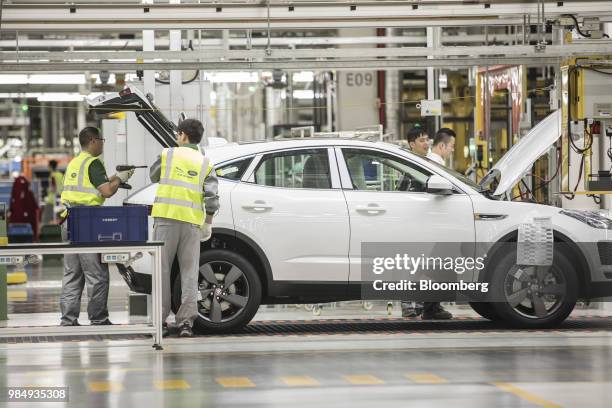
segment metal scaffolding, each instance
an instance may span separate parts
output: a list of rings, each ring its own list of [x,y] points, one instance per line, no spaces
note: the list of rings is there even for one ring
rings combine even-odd
[[[269,12],[267,2],[238,1],[171,4],[163,3],[143,4],[139,1],[127,2],[114,1],[101,4],[79,1],[63,4],[52,4],[40,0],[33,2],[13,2],[4,6],[2,27],[6,30],[33,31],[127,31],[183,29],[266,29],[270,25],[274,28],[300,29],[304,28],[383,27],[400,27],[510,25],[522,24],[525,18],[537,21],[541,4],[532,0],[496,0],[467,2],[456,0],[382,1],[294,1],[290,3],[271,0]],[[612,2],[606,0],[584,1],[545,1],[546,17],[555,17],[564,14],[577,14],[584,17],[599,17],[602,22],[612,21]]]

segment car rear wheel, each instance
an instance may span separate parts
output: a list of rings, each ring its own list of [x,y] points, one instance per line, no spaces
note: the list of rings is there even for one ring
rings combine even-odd
[[[237,330],[248,324],[257,311],[261,300],[261,282],[253,266],[243,257],[233,252],[222,249],[208,249],[201,252],[198,285],[198,316],[194,323],[194,330],[199,333],[225,333]],[[180,275],[177,274],[174,281],[172,297],[174,310],[178,310],[181,302],[181,292]]]
[[[502,319],[512,326],[531,328],[540,327],[553,327],[564,321],[574,308],[577,296],[577,278],[572,266],[566,255],[559,251],[555,251],[552,266],[525,266],[516,264],[516,250],[505,253],[500,258],[493,276],[492,285],[496,301],[493,305],[494,309]]]

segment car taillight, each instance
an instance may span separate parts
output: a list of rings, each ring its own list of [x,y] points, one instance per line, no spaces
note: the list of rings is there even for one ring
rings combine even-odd
[[[123,90],[119,92],[119,95],[122,97],[129,95],[132,93],[130,89],[131,88],[127,88],[123,89]]]

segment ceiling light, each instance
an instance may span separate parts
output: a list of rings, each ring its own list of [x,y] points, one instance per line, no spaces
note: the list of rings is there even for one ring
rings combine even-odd
[[[302,72],[297,72],[292,75],[293,82],[312,82],[314,78],[314,73],[311,71],[300,71]]]
[[[298,99],[312,99],[314,98],[314,94],[313,90],[294,90],[293,93],[293,98]]]
[[[259,81],[259,76],[257,72],[216,72],[212,73],[207,73],[204,77],[214,83],[255,83]]]
[[[81,74],[33,74],[29,75],[25,74],[0,74],[0,84],[13,84],[17,85],[40,84],[42,85],[47,84],[62,84],[73,85],[85,84],[85,75]]]
[[[36,99],[40,102],[82,102],[86,98],[78,93],[45,93],[40,96]]]

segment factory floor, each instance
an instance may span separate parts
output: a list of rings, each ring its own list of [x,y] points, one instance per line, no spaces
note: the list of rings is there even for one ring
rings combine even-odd
[[[385,303],[373,303],[369,311],[356,302],[323,306],[319,317],[303,307],[289,306],[262,307],[249,331],[234,335],[165,339],[164,351],[154,351],[149,337],[116,338],[94,337],[73,342],[61,338],[41,339],[18,339],[0,344],[0,388],[33,386],[68,387],[70,401],[66,403],[11,403],[7,406],[57,406],[122,407],[126,406],[169,407],[195,406],[210,407],[407,407],[609,407],[607,393],[612,385],[612,318],[606,310],[580,307],[560,328],[552,330],[511,330],[479,318],[466,306],[449,306],[458,319],[450,322],[427,322],[401,319],[397,306],[388,316]],[[61,265],[46,264],[28,270],[28,284],[9,287],[9,319],[4,326],[57,324],[59,317],[57,303]],[[127,290],[118,277],[113,277],[109,304],[111,317],[117,323],[128,323]]]

